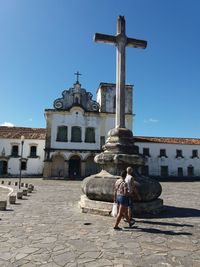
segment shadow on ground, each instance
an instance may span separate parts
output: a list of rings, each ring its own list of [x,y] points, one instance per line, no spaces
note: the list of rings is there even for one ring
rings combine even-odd
[[[183,235],[192,235],[192,233],[188,232],[188,231],[183,231],[183,226],[185,230],[186,227],[190,228],[190,229],[194,227],[192,224],[176,223],[166,222],[159,221],[153,220],[155,221],[149,220],[136,220],[136,225],[133,227],[132,228],[128,227],[124,227],[124,231],[137,231],[149,233],[154,234],[159,234],[176,236]],[[174,227],[171,229],[167,229],[166,231],[166,227],[168,228]],[[161,228],[165,227],[164,228],[164,229]]]
[[[177,207],[173,206],[164,206],[164,210],[161,212],[159,217],[162,218],[176,218],[193,217],[200,217],[200,210],[192,208]]]
[[[168,222],[152,221],[153,220],[140,220],[137,222],[151,225],[168,226],[179,227],[193,227],[193,225],[191,224],[174,223]]]
[[[200,211],[199,209],[189,208],[180,207],[170,206],[165,205],[160,213],[156,214],[141,214],[136,216],[136,218],[179,218],[196,217],[200,217]]]
[[[149,233],[153,234],[174,235],[172,236],[186,235],[192,235],[192,233],[184,231],[177,231],[169,230],[165,230],[154,228],[143,227],[137,226],[135,226],[131,228],[125,227],[124,227],[123,231],[134,231],[134,232],[136,231]]]

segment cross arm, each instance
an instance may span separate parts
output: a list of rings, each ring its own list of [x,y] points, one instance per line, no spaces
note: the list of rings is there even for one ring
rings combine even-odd
[[[116,42],[116,36],[108,35],[107,34],[95,33],[94,37],[94,41],[100,43],[106,43],[115,44]]]
[[[141,48],[145,49],[147,45],[147,41],[130,38],[127,38],[127,46],[137,48]]]

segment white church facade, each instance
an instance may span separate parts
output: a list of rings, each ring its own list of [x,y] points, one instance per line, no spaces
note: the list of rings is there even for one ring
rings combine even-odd
[[[44,178],[55,177],[68,177],[72,178],[81,177],[85,177],[98,172],[98,167],[94,160],[95,155],[100,153],[102,146],[105,142],[109,129],[114,128],[115,122],[115,84],[101,83],[97,91],[97,101],[92,99],[92,94],[82,87],[78,80],[73,87],[63,91],[62,93],[62,97],[54,101],[54,109],[45,109],[46,125],[46,141],[45,150],[44,173]],[[126,85],[126,128],[132,128],[132,85]]]
[[[78,80],[77,80],[73,87],[63,91],[62,96],[54,101],[52,109],[45,109],[46,128],[8,127],[4,126],[0,126],[0,176],[38,176],[50,179],[74,179],[83,178],[99,171],[100,167],[94,162],[94,157],[101,151],[107,137],[108,131],[115,126],[115,84],[107,83],[100,83],[97,92],[96,100],[92,99],[92,94],[82,87]],[[135,140],[135,144],[139,147],[139,153],[145,157],[145,164],[140,170],[141,174],[156,177],[161,177],[165,178],[172,177],[200,177],[200,139],[186,138],[144,137],[134,136]],[[133,89],[133,85],[126,85],[125,98],[126,106],[125,115],[127,128],[133,130],[133,112],[132,107]],[[25,140],[20,140],[22,135]]]

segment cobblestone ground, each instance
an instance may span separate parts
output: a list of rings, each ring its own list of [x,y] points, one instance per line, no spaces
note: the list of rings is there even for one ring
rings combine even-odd
[[[174,183],[170,182],[162,183],[163,192],[161,197],[164,199],[165,211],[156,218],[136,218],[136,224],[133,229],[125,228],[121,231],[113,231],[114,218],[81,213],[78,204],[81,192],[81,181],[51,181],[39,179],[24,179],[24,181],[34,184],[36,189],[33,193],[21,200],[17,200],[17,204],[9,206],[7,211],[0,211],[0,266],[7,267],[14,267],[18,266],[27,267],[33,267],[37,266],[48,267],[58,267],[62,266],[73,267],[82,267],[111,266],[120,267],[124,266],[165,267],[177,267],[181,266],[192,267],[200,267],[200,228],[199,224],[200,214],[200,182],[182,182]],[[123,221],[120,226],[127,226]],[[18,180],[12,179],[13,182]]]

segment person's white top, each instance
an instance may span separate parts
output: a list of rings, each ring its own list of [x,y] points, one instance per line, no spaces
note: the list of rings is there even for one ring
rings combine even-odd
[[[126,183],[127,182],[128,187],[128,191],[131,195],[132,191],[132,184],[131,179],[132,181],[132,176],[129,174],[128,173],[125,179]]]

